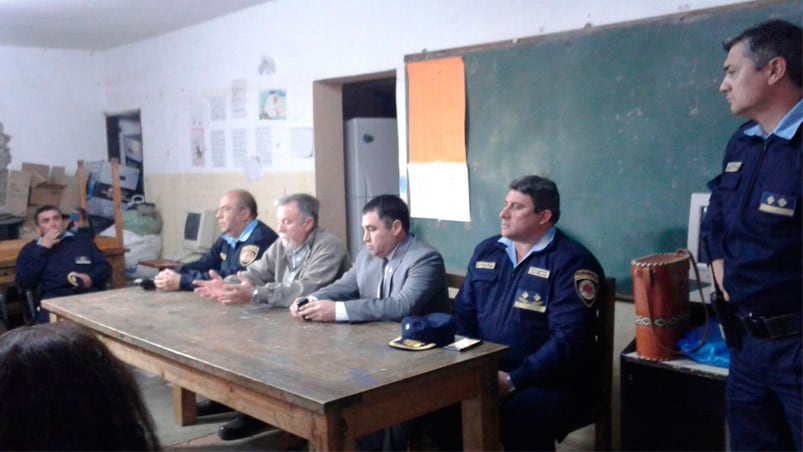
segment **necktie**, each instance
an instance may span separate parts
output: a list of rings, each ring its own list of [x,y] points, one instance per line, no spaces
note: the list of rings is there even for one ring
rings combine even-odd
[[[377,298],[384,298],[384,279],[387,262],[387,258],[383,258],[382,261],[379,278],[377,290]]]

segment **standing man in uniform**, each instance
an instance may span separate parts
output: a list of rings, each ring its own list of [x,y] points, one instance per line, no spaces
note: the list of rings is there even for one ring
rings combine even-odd
[[[244,271],[238,273],[240,284],[228,284],[212,270],[212,279],[207,281],[200,280],[194,281],[196,293],[215,299],[225,304],[251,302],[276,307],[288,307],[294,299],[304,296],[336,280],[352,265],[346,247],[334,234],[318,226],[319,201],[308,194],[292,194],[280,200],[277,209],[277,221],[280,240],[273,243],[264,254]],[[238,413],[234,419],[219,428],[218,435],[225,440],[232,440],[246,437],[265,429],[268,425],[243,413]],[[197,403],[197,415],[206,415],[232,411],[228,407],[217,402],[207,400]]]
[[[719,90],[726,96],[732,113],[748,119],[733,135],[726,149],[721,173],[708,184],[711,191],[710,204],[705,218],[704,235],[722,302],[718,311],[731,349],[730,367],[726,387],[726,406],[731,448],[735,450],[801,450],[801,439],[803,387],[801,352],[801,309],[803,305],[803,225],[801,218],[803,188],[801,180],[803,101],[801,66],[803,34],[800,27],[784,21],[773,20],[747,30],[724,44],[727,55],[724,64],[725,75]]]
[[[501,399],[500,431],[505,450],[555,450],[555,441],[563,438],[576,417],[585,413],[594,404],[595,382],[588,379],[594,374],[594,337],[595,305],[603,296],[605,277],[598,261],[587,249],[555,227],[560,217],[560,199],[557,187],[551,180],[536,176],[524,176],[511,182],[501,213],[501,234],[486,239],[476,247],[468,266],[465,281],[455,300],[455,311],[458,334],[507,345],[511,351],[500,363],[498,374],[498,391]]]
[[[211,278],[209,271],[214,270],[223,278],[235,274],[259,258],[278,236],[273,230],[257,219],[258,214],[256,201],[250,193],[244,190],[233,190],[228,192],[221,198],[217,212],[218,225],[223,233],[207,254],[197,261],[180,266],[173,270],[163,270],[155,277],[154,281],[158,289],[170,291],[181,290],[193,290],[193,280],[207,280]]]
[[[16,284],[23,291],[41,288],[41,298],[45,299],[93,291],[103,290],[111,274],[110,266],[91,238],[86,234],[75,234],[66,230],[62,214],[57,207],[46,205],[35,210],[34,219],[40,238],[25,245],[19,253],[16,263]],[[37,307],[37,320],[44,323],[48,322],[49,313],[45,310]]]

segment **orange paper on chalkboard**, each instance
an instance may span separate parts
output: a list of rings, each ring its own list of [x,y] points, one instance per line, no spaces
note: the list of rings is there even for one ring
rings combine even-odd
[[[409,94],[408,108],[409,126],[409,162],[414,163],[446,162],[455,163],[466,163],[465,130],[465,77],[463,60],[459,57],[454,57],[407,64]]]

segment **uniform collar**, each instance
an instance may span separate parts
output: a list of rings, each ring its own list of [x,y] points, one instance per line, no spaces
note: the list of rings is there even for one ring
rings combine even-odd
[[[75,236],[73,232],[65,230],[60,240],[63,240],[67,238],[71,238]],[[37,245],[39,245],[41,241],[41,236],[38,240],[37,238]]]
[[[801,100],[782,118],[771,135],[775,135],[786,140],[791,140],[803,121],[803,100]],[[766,135],[760,124],[756,124],[744,130],[744,135],[759,137],[766,139],[770,135]]]
[[[238,242],[246,242],[250,237],[252,233],[256,228],[258,224],[258,219],[253,219],[244,229],[240,236],[236,239],[227,233],[223,234],[222,238],[232,247],[234,248]]]
[[[549,246],[554,239],[556,231],[556,227],[553,225],[531,248],[521,261],[523,262],[529,255],[543,250]],[[508,256],[515,267],[517,265],[515,245],[513,241],[505,237],[499,237],[501,238],[497,241],[503,245]]]

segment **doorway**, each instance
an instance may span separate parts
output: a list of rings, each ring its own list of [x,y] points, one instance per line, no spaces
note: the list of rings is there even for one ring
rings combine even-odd
[[[122,166],[138,169],[137,185],[131,190],[126,190],[125,194],[127,198],[137,194],[144,196],[144,188],[142,134],[140,111],[135,111],[106,116],[106,126],[108,153],[108,159],[117,158]]]
[[[315,173],[316,195],[321,204],[319,219],[324,226],[346,243],[348,234],[344,131],[344,122],[355,117],[371,117],[396,118],[396,77],[395,70],[343,78],[315,81],[313,85],[313,112],[315,151]]]

